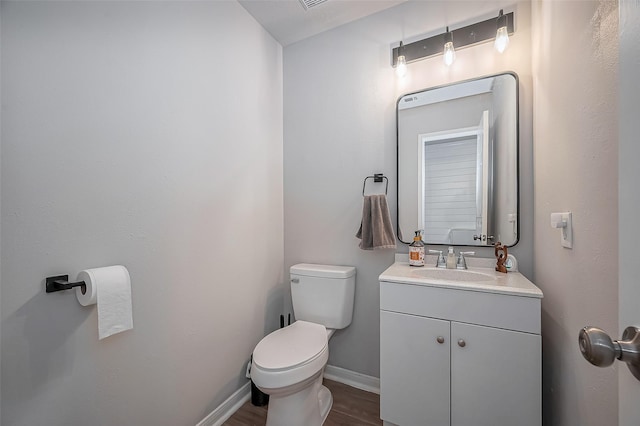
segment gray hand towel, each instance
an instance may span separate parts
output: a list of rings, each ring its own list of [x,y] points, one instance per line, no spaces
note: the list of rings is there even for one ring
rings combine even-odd
[[[359,247],[364,250],[396,248],[396,240],[385,194],[377,194],[364,196],[361,225],[356,235],[361,240]]]

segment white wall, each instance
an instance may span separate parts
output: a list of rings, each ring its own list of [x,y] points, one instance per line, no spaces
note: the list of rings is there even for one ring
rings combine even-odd
[[[283,282],[282,111],[282,47],[235,1],[202,2],[2,2],[2,275],[2,425],[194,425],[244,383],[244,370],[251,351],[265,333],[275,328],[281,311]],[[44,276],[67,273],[74,277],[83,268],[125,264],[132,276],[134,329],[98,342],[96,308],[80,306],[73,293],[44,294]]]
[[[405,93],[479,76],[514,70],[521,78],[521,192],[522,234],[520,242],[513,250],[525,274],[530,276],[533,269],[531,119],[530,2],[516,4],[517,31],[504,55],[496,54],[491,43],[460,50],[451,68],[445,68],[441,56],[410,64],[407,77],[399,82],[390,63],[391,44],[427,33],[440,33],[446,25],[461,26],[497,15],[501,7],[513,6],[512,2],[432,1],[426,2],[409,2],[286,47],[284,53],[284,110],[285,124],[284,161],[285,267],[300,262],[331,263],[357,266],[357,275],[354,319],[350,327],[335,334],[330,344],[330,364],[374,376],[379,375],[379,298],[378,275],[394,261],[394,250],[360,251],[355,236],[361,218],[363,178],[377,172],[383,172],[390,180],[389,197],[394,223],[396,215],[396,140],[395,107],[397,98]],[[479,255],[493,256],[492,249],[484,249]]]
[[[533,5],[534,101],[535,243],[535,281],[545,294],[542,306],[544,424],[568,426],[617,425],[617,376],[614,368],[599,369],[588,364],[582,357],[577,345],[577,336],[581,326],[592,325],[602,327],[614,336],[620,336],[617,325],[618,237],[617,196],[617,100],[618,20],[617,1],[560,2],[551,0],[542,0]],[[560,247],[560,231],[550,227],[550,212],[573,211],[574,246],[572,250]]]

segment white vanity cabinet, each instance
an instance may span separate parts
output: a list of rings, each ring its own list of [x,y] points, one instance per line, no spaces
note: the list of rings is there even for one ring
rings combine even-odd
[[[423,280],[414,276],[403,276],[391,267],[380,276],[381,388],[381,418],[388,424],[406,426],[541,426],[541,377],[540,290],[522,276],[500,277],[488,284],[446,282],[438,280]],[[415,273],[407,266],[407,274]],[[515,288],[507,284],[517,281]]]

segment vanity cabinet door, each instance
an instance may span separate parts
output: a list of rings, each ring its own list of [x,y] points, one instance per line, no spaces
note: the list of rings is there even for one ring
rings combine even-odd
[[[450,426],[450,322],[400,313],[380,311],[381,345],[380,382],[381,393],[380,410],[382,420],[403,426]]]
[[[540,335],[531,334],[501,329],[451,322],[451,426],[493,426],[500,425],[541,426],[541,346]]]

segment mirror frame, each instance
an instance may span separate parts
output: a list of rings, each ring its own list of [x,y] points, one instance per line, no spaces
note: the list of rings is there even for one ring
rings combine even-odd
[[[400,174],[400,167],[399,160],[400,156],[399,135],[399,104],[402,98],[431,90],[441,89],[443,88],[484,79],[506,75],[511,75],[515,80],[516,87],[515,100],[516,111],[515,140],[515,154],[516,158],[515,173],[517,194],[516,197],[516,238],[514,243],[505,247],[514,247],[520,240],[521,225],[520,200],[520,108],[520,82],[517,73],[509,71],[463,80],[423,89],[403,94],[399,96],[396,102],[396,206],[397,220],[396,233],[398,241],[409,246],[410,243],[402,240],[400,236],[402,235],[400,227],[400,201],[399,196]],[[472,245],[450,244],[431,243],[424,241],[424,245],[469,247],[478,248],[493,247],[497,241],[490,245]]]

